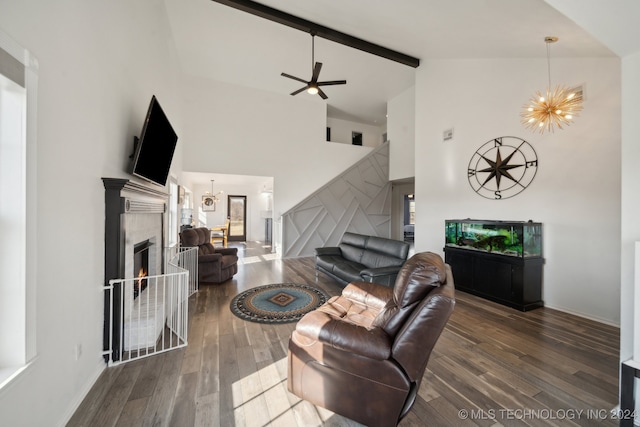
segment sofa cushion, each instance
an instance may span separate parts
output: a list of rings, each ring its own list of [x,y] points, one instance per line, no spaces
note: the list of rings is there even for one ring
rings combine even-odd
[[[341,242],[352,246],[357,247],[364,248],[369,237],[369,236],[362,235],[354,233],[349,232],[345,232],[342,237]]]
[[[198,247],[198,254],[201,255],[208,255],[216,253],[214,246],[210,243],[203,243],[205,244],[200,244]]]
[[[348,282],[357,281],[361,281],[360,271],[366,268],[364,265],[354,262],[350,262],[342,260],[342,261],[336,263],[333,268],[333,273]]]
[[[374,236],[370,236],[366,243],[366,251],[373,251],[394,258],[399,258],[406,261],[408,254],[410,245],[403,241],[398,241]],[[387,265],[379,265],[383,267]],[[368,264],[363,261],[364,264]]]
[[[197,246],[201,244],[200,239],[200,235],[197,230],[192,228],[193,229],[187,229],[183,230],[180,234],[181,242],[181,246],[186,247],[193,247]]]
[[[364,247],[359,247],[348,244],[342,242],[337,246],[340,248],[343,258],[349,261],[352,261],[360,263],[364,252]]]
[[[350,323],[363,326],[369,328],[377,315],[378,311],[370,310],[366,305],[357,303],[343,296],[334,296],[327,301],[327,302],[317,309],[335,318],[338,318]]]
[[[394,266],[402,266],[406,259],[401,259],[377,252],[366,250],[361,259],[362,264],[370,268],[374,268]]]
[[[341,262],[345,261],[342,256],[334,255],[316,255],[316,266],[322,268],[327,271],[331,272],[335,264]]]

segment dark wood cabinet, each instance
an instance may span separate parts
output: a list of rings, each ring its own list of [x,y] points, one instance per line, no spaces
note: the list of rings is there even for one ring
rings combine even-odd
[[[528,258],[515,257],[492,253],[449,247],[444,247],[445,261],[451,265],[456,289],[473,294],[522,311],[526,311],[543,306],[542,295],[542,270],[544,261],[542,257]]]

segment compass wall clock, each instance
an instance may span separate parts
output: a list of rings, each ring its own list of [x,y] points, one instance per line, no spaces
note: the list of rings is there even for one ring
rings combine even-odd
[[[538,159],[535,151],[531,145],[523,139],[511,136],[503,136],[489,141],[478,148],[471,158],[468,167],[468,179],[471,186],[476,193],[486,198],[493,199],[505,199],[515,196],[525,189],[533,180],[536,174],[538,165]]]

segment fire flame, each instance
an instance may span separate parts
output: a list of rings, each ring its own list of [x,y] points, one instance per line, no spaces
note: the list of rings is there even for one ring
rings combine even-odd
[[[139,292],[143,289],[146,279],[144,279],[147,275],[147,273],[145,269],[141,267],[138,274],[138,278],[136,286],[136,291]]]

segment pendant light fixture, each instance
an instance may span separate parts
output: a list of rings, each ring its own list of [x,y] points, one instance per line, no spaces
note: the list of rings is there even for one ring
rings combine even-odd
[[[218,195],[224,194],[224,190],[223,192],[222,190],[214,194],[214,189],[213,185],[214,181],[212,178],[211,183],[211,193],[210,193],[215,202],[218,202],[219,200]]]
[[[521,113],[522,123],[526,127],[542,134],[545,130],[553,132],[556,126],[561,130],[563,125],[569,125],[582,109],[582,90],[578,91],[562,86],[556,86],[552,90],[551,81],[550,50],[550,44],[558,41],[558,37],[548,36],[544,39],[547,49],[548,85],[544,96],[539,90],[534,95]]]
[[[216,207],[216,203],[219,202],[219,198],[217,196],[224,193],[222,190],[214,194],[213,185],[214,181],[212,178],[211,183],[211,192],[206,192],[202,197],[202,203],[203,211],[215,211]]]

